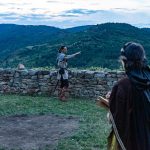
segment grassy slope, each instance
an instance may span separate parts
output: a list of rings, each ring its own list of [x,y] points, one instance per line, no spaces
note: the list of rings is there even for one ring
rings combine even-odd
[[[99,150],[97,149],[106,150],[108,131],[109,133],[109,127],[107,123],[106,116],[106,111],[96,106],[94,102],[89,100],[77,99],[70,99],[68,103],[63,103],[59,101],[55,98],[43,97],[18,96],[12,95],[1,95],[0,98],[0,116],[6,116],[18,114],[42,114],[42,115],[50,113],[66,116],[70,115],[77,116],[80,118],[80,127],[79,129],[72,137],[64,139],[65,140],[60,141],[58,145],[57,150]]]

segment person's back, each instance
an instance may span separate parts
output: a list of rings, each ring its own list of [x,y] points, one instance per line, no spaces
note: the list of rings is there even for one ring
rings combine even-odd
[[[125,69],[127,76],[126,78],[120,80],[113,88],[109,99],[111,119],[112,124],[113,128],[113,132],[110,134],[109,141],[109,149],[113,149],[112,146],[114,144],[112,140],[114,136],[116,137],[118,145],[116,149],[115,150],[119,149],[128,150],[149,150],[150,148],[150,70],[149,68],[144,61],[145,57],[144,51],[137,43],[137,46],[134,42],[133,44],[131,43],[126,51],[125,55],[123,55],[123,61]],[[138,62],[136,63],[135,64],[137,58]],[[133,50],[137,50],[137,53],[133,53],[136,52],[136,51]],[[133,59],[135,55],[136,59]],[[128,53],[130,54],[128,57]],[[140,63],[142,63],[141,67]]]
[[[142,91],[137,91],[129,79],[130,78],[125,78],[121,80],[115,85],[111,94],[110,101],[110,109],[114,118],[114,119],[119,135],[127,150],[146,150],[146,147],[150,147],[147,145],[150,144],[150,142],[146,141],[144,137],[148,136],[150,140],[150,122],[147,120],[148,114],[146,114],[144,108],[146,107],[143,105],[147,105],[147,107],[150,107],[150,103],[147,103],[147,101]],[[147,132],[145,132],[145,127],[146,129]]]

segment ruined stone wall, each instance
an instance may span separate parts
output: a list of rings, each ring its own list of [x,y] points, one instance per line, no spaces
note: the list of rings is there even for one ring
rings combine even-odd
[[[49,71],[39,70],[28,69],[30,70],[23,69],[25,70],[9,69],[0,69],[0,93],[12,93],[17,94],[38,95],[57,95],[58,90],[58,86],[55,92],[53,92],[56,84],[57,83],[57,79],[56,78],[57,72],[53,70]],[[69,74],[69,82],[70,86],[68,91],[71,97],[80,97],[95,98],[100,95],[105,95],[112,87],[116,82],[124,76],[124,72],[103,72],[82,70],[78,71],[70,71]]]

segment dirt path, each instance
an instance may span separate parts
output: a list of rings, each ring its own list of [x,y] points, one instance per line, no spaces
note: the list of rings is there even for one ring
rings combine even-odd
[[[47,146],[49,146],[51,150],[57,145],[58,141],[64,138],[72,135],[78,127],[78,120],[77,118],[69,117],[62,117],[54,115],[33,116],[27,116],[23,115],[21,116],[1,117],[0,118],[0,147],[4,147],[7,149],[21,149],[25,150],[38,149],[43,149]]]

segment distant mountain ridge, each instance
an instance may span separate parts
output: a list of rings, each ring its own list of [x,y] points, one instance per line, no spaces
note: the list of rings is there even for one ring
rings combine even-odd
[[[0,59],[4,62],[0,65],[5,67],[9,66],[10,67],[15,66],[19,63],[24,63],[28,67],[37,67],[54,66],[56,62],[56,57],[58,49],[62,45],[66,45],[71,53],[78,51],[82,51],[82,54],[78,57],[70,60],[70,67],[92,67],[90,66],[98,67],[105,67],[113,69],[115,68],[119,68],[118,57],[119,57],[120,49],[123,45],[125,43],[129,41],[134,41],[143,44],[146,50],[148,58],[150,58],[150,28],[139,28],[123,23],[105,23],[107,24],[91,25],[83,26],[65,29],[61,29],[53,27],[45,26],[29,26],[0,24]]]
[[[65,29],[65,30],[73,33],[80,32],[84,31],[90,28],[91,27],[95,26],[93,25],[84,25],[86,26],[81,26],[69,28]]]

